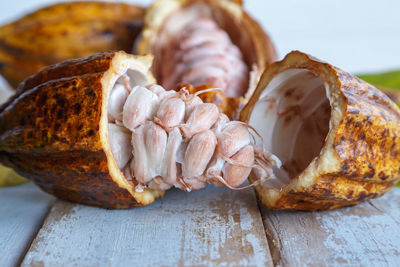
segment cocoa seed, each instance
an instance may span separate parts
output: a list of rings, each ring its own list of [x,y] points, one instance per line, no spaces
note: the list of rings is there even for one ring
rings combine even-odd
[[[169,129],[174,127],[177,126],[182,123],[184,118],[185,112],[185,104],[181,99],[177,98],[169,98],[162,100],[157,112],[156,117],[158,121],[157,123],[158,123],[164,127],[165,129]]]
[[[201,177],[203,174],[210,160],[214,153],[217,141],[214,133],[210,130],[206,130],[193,136],[190,141],[186,150],[184,160],[182,167],[182,172],[185,183],[188,178]]]
[[[144,135],[145,147],[147,154],[147,164],[149,176],[151,178],[157,177],[162,175],[165,168],[164,164],[164,154],[166,149],[167,141],[167,135],[165,131],[160,126],[150,121],[145,123]]]
[[[251,166],[254,164],[254,150],[251,145],[247,145],[234,155],[230,158],[234,161],[251,167],[240,166],[226,162],[223,169],[223,177],[226,182],[233,187],[238,187],[246,180],[250,173],[252,168]]]
[[[215,104],[207,103],[203,103],[194,107],[193,111],[191,113],[185,125],[182,126],[181,129],[183,133],[186,138],[190,138],[194,135],[203,131],[211,128],[217,120],[219,116],[219,110]]]
[[[132,131],[138,126],[145,121],[152,119],[153,115],[154,115],[159,102],[157,95],[152,92],[144,87],[140,86],[137,86],[133,88],[126,101],[123,108],[123,122],[124,126]]]

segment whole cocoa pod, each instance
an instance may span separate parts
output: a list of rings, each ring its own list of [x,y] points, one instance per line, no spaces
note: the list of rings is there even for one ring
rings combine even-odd
[[[144,12],[143,8],[133,5],[122,3],[87,1],[81,2],[67,2],[53,5],[33,12],[12,23],[0,27],[0,72],[12,87],[16,88],[19,83],[45,66],[57,63],[70,58],[86,57],[98,52],[113,50],[131,51],[135,40],[141,30]]]

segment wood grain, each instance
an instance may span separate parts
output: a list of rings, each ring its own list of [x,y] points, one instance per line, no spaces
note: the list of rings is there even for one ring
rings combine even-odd
[[[397,266],[400,262],[400,188],[395,188],[382,197],[351,207],[343,208],[331,211],[309,212],[292,212],[272,211],[265,208],[261,209],[274,262],[277,265],[292,266]]]
[[[39,265],[52,266],[78,265],[83,266],[198,266],[210,265],[235,266],[273,266],[261,218],[253,190],[233,191],[209,187],[204,190],[188,193],[177,190],[168,191],[163,200],[159,200],[148,206],[123,210],[108,210],[78,205],[61,201],[57,201],[23,261],[23,266]]]
[[[24,255],[36,234],[39,230],[46,215],[51,205],[54,201],[54,198],[42,192],[34,185],[32,183],[24,185],[0,189],[0,256],[1,254],[0,266],[16,266]]]

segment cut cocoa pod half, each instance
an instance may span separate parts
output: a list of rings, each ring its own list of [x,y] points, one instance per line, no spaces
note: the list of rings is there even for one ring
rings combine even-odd
[[[12,23],[0,27],[0,72],[12,87],[16,88],[24,79],[46,66],[60,62],[67,59],[74,58],[86,57],[98,52],[114,50],[122,50],[130,52],[136,39],[142,28],[144,9],[138,6],[122,3],[87,1],[81,2],[67,2],[53,5],[33,12]]]
[[[63,199],[85,204],[111,208],[124,208],[149,204],[162,195],[162,191],[146,189],[142,192],[136,192],[134,184],[127,180],[119,168],[110,148],[107,112],[109,95],[115,84],[121,82],[122,77],[130,78],[131,86],[153,83],[154,79],[149,70],[152,60],[152,56],[136,57],[122,52],[97,54],[85,59],[68,60],[45,68],[22,83],[13,97],[0,108],[0,161],[16,170],[20,174],[32,180],[45,191]]]
[[[241,114],[241,119],[254,127],[263,137],[265,148],[282,160],[282,168],[274,171],[274,177],[262,185],[256,186],[256,192],[262,203],[272,209],[318,210],[335,208],[354,204],[385,194],[400,178],[400,112],[398,107],[383,93],[371,85],[354,76],[304,53],[293,51],[281,61],[273,64],[265,71],[255,92]],[[250,180],[255,179],[255,175],[251,175]]]
[[[152,69],[157,81],[168,90],[174,88],[179,84],[191,84],[196,87],[205,86],[220,88],[230,104],[220,110],[237,119],[240,110],[254,91],[260,76],[266,66],[276,60],[276,52],[271,40],[258,23],[254,20],[244,11],[240,1],[222,0],[159,0],[147,9],[142,36],[136,49],[139,54],[154,54],[155,58],[154,65]],[[202,100],[210,100],[204,94]]]

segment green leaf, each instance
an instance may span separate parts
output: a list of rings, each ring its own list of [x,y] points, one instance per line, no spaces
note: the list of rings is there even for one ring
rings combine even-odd
[[[360,75],[359,76],[359,77],[367,82],[372,84],[379,88],[386,89],[391,89],[400,90],[400,71],[393,71],[389,72],[376,74]]]
[[[382,90],[385,93],[400,107],[400,71],[392,71],[390,72],[375,74],[358,75],[358,77]]]

